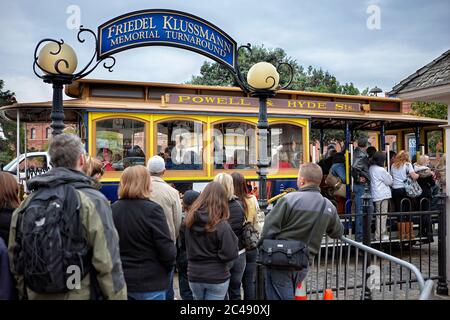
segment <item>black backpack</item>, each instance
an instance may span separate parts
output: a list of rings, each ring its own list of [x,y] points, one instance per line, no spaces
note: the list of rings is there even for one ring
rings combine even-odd
[[[25,286],[38,293],[65,293],[70,291],[67,281],[75,268],[81,272],[81,280],[90,271],[91,255],[87,242],[86,235],[80,217],[81,202],[80,197],[73,186],[66,184],[51,188],[42,188],[37,190],[24,208],[20,211],[18,216],[16,241],[18,245],[18,253],[15,259],[16,271],[24,276]]]

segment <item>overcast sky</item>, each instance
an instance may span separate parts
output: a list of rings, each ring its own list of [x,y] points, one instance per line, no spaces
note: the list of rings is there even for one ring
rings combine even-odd
[[[131,1],[99,0],[80,1],[70,0],[39,1],[33,0],[0,0],[0,79],[5,80],[6,88],[15,91],[19,102],[51,100],[51,89],[32,73],[33,51],[38,41],[47,37],[63,39],[74,47],[77,52],[80,66],[86,62],[94,49],[93,43],[79,44],[76,39],[76,31],[68,28],[66,22],[70,15],[66,11],[70,5],[78,5],[81,11],[81,24],[94,30],[105,21],[128,12],[145,9],[160,8],[184,11],[204,18],[228,33],[238,43],[264,44],[268,48],[281,47],[301,65],[320,67],[334,74],[341,83],[352,82],[360,89],[377,86],[388,92],[397,83],[450,48],[450,0],[310,0],[306,1],[226,0]],[[202,64],[207,58],[189,51],[166,47],[144,47],[115,54],[117,61],[113,74],[99,68],[88,77],[94,78],[182,83],[190,79],[192,74],[198,74]],[[380,29],[368,29],[367,22],[373,12],[367,13],[369,5],[377,5],[380,10]]]

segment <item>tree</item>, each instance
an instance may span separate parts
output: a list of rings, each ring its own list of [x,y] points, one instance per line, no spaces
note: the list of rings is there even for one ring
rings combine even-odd
[[[421,116],[440,119],[447,119],[448,111],[448,107],[446,104],[430,102],[414,102],[411,106],[412,109],[414,114]]]
[[[241,50],[238,59],[241,70],[244,76],[245,76],[251,66],[258,62],[264,61],[272,63],[281,62],[289,63],[294,68],[294,78],[289,89],[317,92],[337,93],[357,95],[361,92],[351,83],[340,84],[335,77],[327,71],[309,66],[306,70],[293,58],[288,56],[282,48],[268,49],[263,45],[252,47],[252,53],[246,50]],[[205,61],[201,67],[199,76],[194,75],[187,83],[191,84],[202,85],[229,86],[238,86],[233,77],[226,67],[218,63]],[[280,73],[280,80],[287,79],[287,72],[286,68],[281,68]]]
[[[16,142],[16,138],[17,136],[16,131],[16,124],[13,122],[5,120],[0,117],[0,131],[3,135],[4,139],[0,138],[0,163],[6,164],[13,159],[14,155],[14,151],[11,146]],[[4,81],[0,79],[0,107],[6,105],[12,104],[17,102],[14,93],[9,90],[4,90]],[[22,125],[21,130],[23,137],[24,135],[24,128]],[[21,143],[22,147],[25,144]]]

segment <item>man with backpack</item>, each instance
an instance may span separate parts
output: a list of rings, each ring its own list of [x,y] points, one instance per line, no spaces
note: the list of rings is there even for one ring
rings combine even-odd
[[[84,148],[78,136],[67,134],[60,134],[52,138],[48,152],[53,166],[52,170],[29,181],[28,188],[33,192],[14,212],[12,217],[9,241],[10,268],[16,280],[20,297],[24,299],[51,299],[60,300],[75,299],[79,300],[96,299],[126,299],[127,293],[120,257],[118,235],[114,225],[110,206],[105,196],[92,186],[92,181],[81,172],[84,162]]]
[[[300,166],[297,183],[299,188],[299,192],[291,192],[280,199],[265,219],[263,230],[261,234],[258,261],[266,266],[266,280],[265,287],[267,300],[294,300],[297,285],[305,279],[308,270],[309,258],[316,255],[319,251],[324,233],[333,238],[339,238],[343,233],[344,228],[333,204],[320,194],[320,185],[322,178],[322,171],[319,165],[312,163],[306,163]]]

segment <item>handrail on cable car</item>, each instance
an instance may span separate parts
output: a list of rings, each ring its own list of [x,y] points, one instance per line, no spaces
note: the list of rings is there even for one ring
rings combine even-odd
[[[276,201],[281,198],[287,194],[291,192],[293,192],[297,191],[296,189],[292,188],[288,188],[286,189],[281,193],[269,199],[268,198],[268,202],[269,204]]]

